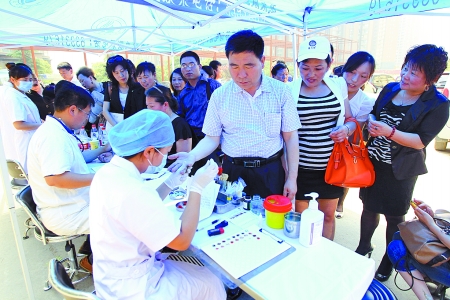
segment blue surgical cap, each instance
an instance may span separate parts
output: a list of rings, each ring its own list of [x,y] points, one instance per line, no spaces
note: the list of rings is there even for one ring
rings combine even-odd
[[[139,153],[149,146],[153,146],[156,148],[161,148],[173,145],[175,138],[174,131],[170,119],[167,114],[160,111],[155,111],[147,109],[144,109],[115,125],[108,133],[109,141],[114,152],[119,156],[130,156]]]

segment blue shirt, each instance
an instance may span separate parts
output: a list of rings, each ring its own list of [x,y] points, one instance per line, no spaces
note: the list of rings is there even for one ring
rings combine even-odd
[[[201,129],[203,126],[204,121],[208,105],[207,89],[206,88],[207,84],[211,85],[210,86],[210,90],[211,94],[218,88],[222,85],[219,82],[213,79],[206,78],[201,75],[200,78],[195,87],[191,86],[189,82],[187,82],[185,87],[180,93],[178,98],[180,106],[179,111],[179,115],[185,118],[191,127],[198,128],[200,129],[199,132],[201,135]]]

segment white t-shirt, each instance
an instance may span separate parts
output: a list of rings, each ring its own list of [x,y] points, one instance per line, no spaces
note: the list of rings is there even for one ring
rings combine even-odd
[[[171,242],[180,233],[181,221],[172,214],[163,204],[157,192],[148,186],[133,163],[121,157],[114,156],[111,161],[100,169],[96,174],[91,185],[90,196],[92,200],[90,207],[91,243],[92,250],[95,254],[94,265],[94,279],[97,296],[103,299],[225,299],[222,283],[206,269],[184,263],[180,264],[174,264],[169,261],[156,261],[156,252]],[[188,272],[180,265],[186,265]]]
[[[369,96],[363,91],[359,89],[355,96],[350,100],[349,101],[353,117],[354,117],[360,122],[366,122],[368,118],[368,114],[372,111],[375,101],[375,99]]]
[[[119,92],[119,97],[123,110],[125,106],[128,93],[125,93]]]
[[[7,159],[11,159],[19,161],[27,173],[27,151],[30,140],[36,130],[18,130],[14,127],[13,123],[17,121],[21,121],[33,123],[41,123],[39,112],[35,104],[24,94],[11,87],[3,86],[0,91],[0,128],[2,135],[2,143],[5,150],[5,155]]]
[[[65,129],[60,122],[51,116],[47,116],[46,121],[36,132],[30,142],[28,152],[29,182],[33,192],[33,198],[37,205],[37,211],[42,221],[49,230],[61,235],[89,233],[88,213],[89,207],[89,187],[85,187],[76,189],[68,189],[49,186],[45,180],[46,176],[63,174],[65,172],[71,172],[79,174],[90,174],[89,169],[79,148],[77,140],[69,133]]]
[[[84,88],[77,78],[75,77],[77,76],[73,76],[72,80],[70,82],[84,89]]]

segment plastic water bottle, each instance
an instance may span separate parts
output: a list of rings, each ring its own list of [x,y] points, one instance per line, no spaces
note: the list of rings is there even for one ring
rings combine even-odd
[[[99,138],[99,134],[95,124],[92,124],[91,133],[91,139],[94,140],[98,140]]]
[[[88,136],[88,135],[84,127],[85,126],[83,126],[80,131],[79,136],[80,140],[84,142],[87,141],[91,140],[90,139]]]
[[[319,195],[314,192],[309,194],[305,194],[305,196],[314,198],[309,202],[309,207],[301,213],[300,231],[299,240],[300,244],[306,247],[310,247],[316,245],[320,242],[322,235],[324,219],[324,213],[318,210],[318,203],[316,200]]]
[[[101,147],[102,146],[107,145],[109,142],[108,138],[108,134],[104,126],[101,129],[102,134],[100,142]]]

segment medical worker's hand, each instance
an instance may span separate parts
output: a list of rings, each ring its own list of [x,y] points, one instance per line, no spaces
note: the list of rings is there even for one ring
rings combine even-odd
[[[184,172],[186,173],[182,174],[182,169],[179,169],[175,172],[171,173],[171,174],[164,182],[169,188],[173,190],[174,189],[181,185],[187,178],[189,174],[189,172]]]
[[[215,163],[213,159],[209,159],[206,164],[198,170],[196,172],[192,180],[190,188],[190,192],[195,192],[200,194],[201,195],[203,190],[214,178],[218,173],[218,167],[216,163]]]
[[[175,172],[179,170],[180,170],[182,174],[187,173],[189,173],[192,168],[193,164],[195,163],[195,159],[194,155],[191,154],[186,152],[181,152],[168,156],[168,158],[172,160],[176,159],[176,161],[169,166],[168,169],[171,172]]]

